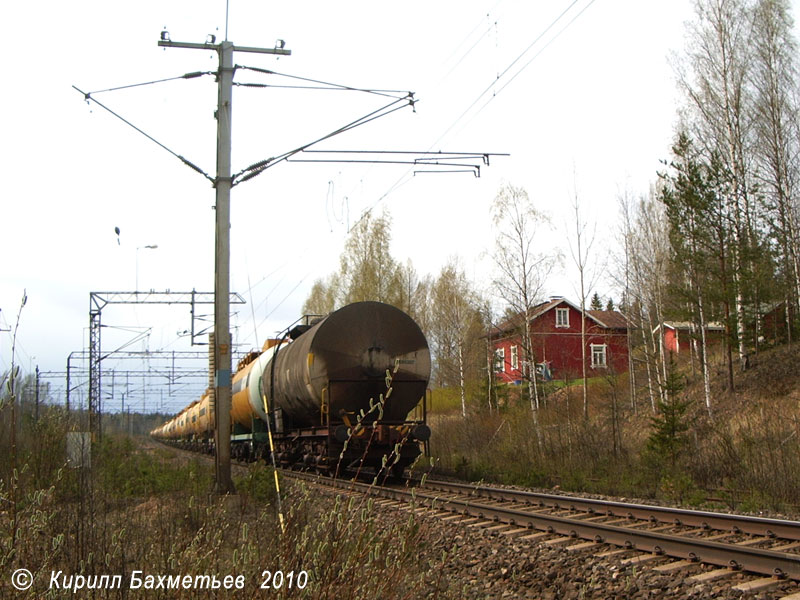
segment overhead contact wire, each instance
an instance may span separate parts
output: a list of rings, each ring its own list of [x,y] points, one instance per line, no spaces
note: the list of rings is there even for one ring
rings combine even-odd
[[[262,323],[266,321],[297,289],[308,277],[311,273],[309,272],[300,280],[278,304],[274,307],[270,313],[266,315]]]
[[[573,0],[523,51],[496,77],[494,81],[481,92],[469,106],[442,134],[430,147],[431,149],[440,142],[466,115],[495,84],[551,29],[571,10],[578,0]],[[394,184],[362,213],[361,217],[353,223],[353,227],[366,217],[372,210],[394,191],[409,181],[408,176],[411,171],[409,170],[396,180]],[[548,46],[584,12],[596,0],[591,0],[571,21],[514,75],[497,93],[501,91],[528,66]],[[493,99],[489,99],[479,111],[483,110]]]
[[[281,89],[295,89],[304,90],[327,91],[340,92],[353,91],[347,88],[318,86],[284,85],[244,82],[234,82],[232,85],[240,87],[258,88]],[[380,95],[392,98],[396,97],[386,94],[382,94]]]

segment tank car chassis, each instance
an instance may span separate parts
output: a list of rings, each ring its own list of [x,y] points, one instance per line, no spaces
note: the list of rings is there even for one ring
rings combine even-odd
[[[333,475],[349,470],[372,469],[377,472],[382,469],[398,478],[422,454],[429,455],[430,430],[427,425],[427,382],[423,380],[407,380],[393,384],[419,388],[421,401],[416,410],[415,418],[404,420],[375,419],[369,412],[363,416],[341,410],[337,418],[331,418],[327,411],[327,401],[321,405],[320,425],[293,428],[280,407],[270,412],[270,427],[272,432],[276,464],[281,467],[304,470],[314,470],[320,474]],[[269,427],[261,419],[253,419],[249,432],[235,424],[231,439],[233,458],[246,461],[270,460]],[[353,387],[364,383],[359,380],[328,381],[330,403],[334,405],[341,394],[352,393]]]

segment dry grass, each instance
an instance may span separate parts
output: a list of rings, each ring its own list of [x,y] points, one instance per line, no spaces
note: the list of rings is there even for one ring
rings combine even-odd
[[[0,486],[3,505],[0,516],[0,598],[94,597],[99,598],[250,598],[263,592],[273,598],[382,598],[457,597],[438,576],[447,557],[440,554],[442,540],[431,539],[413,516],[378,517],[370,499],[325,498],[301,485],[289,485],[283,502],[286,519],[283,533],[276,514],[272,472],[264,466],[253,467],[237,484],[239,495],[222,498],[211,494],[212,468],[209,462],[187,461],[169,449],[143,451],[127,438],[108,438],[94,449],[92,473],[82,477],[81,472],[64,467],[63,440],[52,439],[48,448],[36,454],[33,430],[22,427],[19,454],[21,468],[16,477],[4,471]],[[121,575],[126,589],[134,569],[155,575],[243,575],[246,583],[244,590],[84,590],[75,595],[68,591],[47,589],[51,570],[66,575]],[[7,575],[19,568],[31,569],[36,579],[32,588],[24,593],[12,589]],[[282,589],[261,592],[262,571],[282,571],[285,575]],[[288,573],[306,571],[309,580],[304,589],[288,589]]]
[[[783,347],[766,351],[751,359],[751,369],[737,374],[735,395],[723,388],[724,372],[713,383],[714,421],[706,414],[699,373],[693,378],[689,364],[680,365],[681,381],[687,385],[680,395],[691,403],[684,418],[689,427],[675,466],[666,464],[666,459],[645,451],[653,429],[653,414],[647,397],[639,398],[636,412],[631,407],[626,377],[593,383],[589,389],[590,415],[588,422],[582,417],[582,392],[579,384],[558,389],[534,418],[524,398],[513,399],[498,413],[488,414],[484,408],[475,408],[466,420],[457,415],[436,416],[433,427],[432,450],[442,468],[466,477],[541,487],[559,486],[566,490],[652,498],[695,505],[718,506],[754,511],[765,510],[798,514],[800,505],[800,372],[794,367],[796,349]]]

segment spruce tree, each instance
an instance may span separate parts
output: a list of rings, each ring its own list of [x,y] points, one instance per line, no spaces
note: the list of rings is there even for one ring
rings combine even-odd
[[[592,297],[590,303],[590,310],[602,310],[603,306],[602,307],[602,302],[597,292],[595,292]]]
[[[676,369],[672,355],[670,354],[667,377],[663,385],[664,391],[663,399],[658,404],[659,411],[657,415],[651,418],[651,432],[646,445],[646,459],[660,471],[666,471],[671,474],[675,474],[688,448],[688,438],[689,422],[687,413],[690,403],[682,393],[684,386],[680,375]]]

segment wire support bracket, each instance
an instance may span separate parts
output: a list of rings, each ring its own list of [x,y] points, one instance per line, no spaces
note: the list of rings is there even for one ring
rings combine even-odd
[[[93,102],[114,116],[175,157],[187,166],[202,175],[213,184],[217,184],[215,178],[211,176],[196,165],[168,147],[138,127],[92,96],[92,92],[84,92],[76,86],[72,85],[74,89],[84,96],[86,102]]]
[[[421,174],[452,173],[472,173],[476,178],[480,177],[481,166],[490,166],[490,156],[508,156],[508,154],[490,153],[427,151],[359,150],[329,150],[307,149],[300,153],[305,154],[316,154],[322,158],[286,158],[287,162],[310,163],[354,163],[423,166],[428,168],[413,171],[414,175]],[[357,156],[360,158],[346,158],[349,156]],[[479,165],[471,161],[480,161]]]
[[[393,113],[409,105],[414,109],[416,101],[413,92],[409,92],[405,97],[395,99],[391,102],[315,140],[281,154],[255,163],[235,174],[232,178],[232,187],[259,175],[269,168],[281,162],[286,161],[293,156],[304,151],[326,140],[366,124],[370,122]]]

